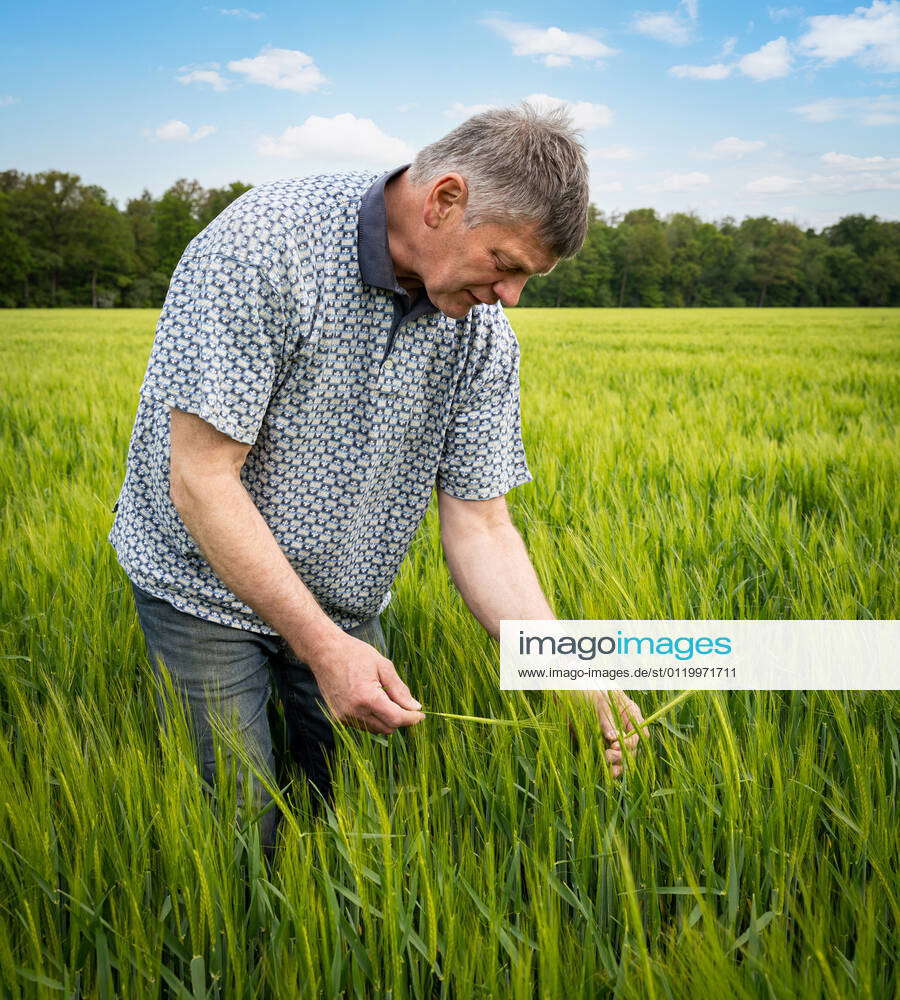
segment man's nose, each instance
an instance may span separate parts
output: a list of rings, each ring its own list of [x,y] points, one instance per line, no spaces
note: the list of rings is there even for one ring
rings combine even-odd
[[[494,293],[505,307],[513,307],[517,305],[523,288],[528,279],[527,276],[505,278],[491,286]]]

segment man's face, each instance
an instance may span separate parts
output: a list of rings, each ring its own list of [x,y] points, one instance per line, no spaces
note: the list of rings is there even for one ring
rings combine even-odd
[[[418,275],[434,305],[450,318],[463,319],[476,304],[501,302],[505,306],[516,306],[524,284],[532,274],[550,272],[557,261],[536,240],[532,225],[512,226],[490,222],[468,229],[458,215],[453,219],[447,220],[433,232],[429,247],[418,262]]]

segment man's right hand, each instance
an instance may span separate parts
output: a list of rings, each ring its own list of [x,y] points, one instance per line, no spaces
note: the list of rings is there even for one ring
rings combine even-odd
[[[346,724],[373,732],[389,735],[401,726],[410,726],[425,720],[421,708],[397,673],[392,662],[383,656],[371,645],[344,632],[318,647],[306,660],[316,678],[322,696],[336,719]]]
[[[423,721],[425,716],[390,662],[372,646],[344,632],[330,620],[289,563],[241,480],[241,470],[251,447],[227,436],[197,415],[171,408],[170,497],[190,534],[221,581],[288,642],[300,661],[310,665],[328,708],[342,722],[383,734]]]

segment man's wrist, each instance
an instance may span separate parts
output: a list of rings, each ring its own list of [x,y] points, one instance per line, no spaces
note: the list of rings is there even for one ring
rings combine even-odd
[[[344,631],[322,612],[320,617],[293,633],[283,636],[300,660],[309,666],[314,673],[321,662],[327,658],[327,652],[335,646],[345,635]]]

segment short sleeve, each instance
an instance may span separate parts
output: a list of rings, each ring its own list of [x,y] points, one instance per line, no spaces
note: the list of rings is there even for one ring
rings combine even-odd
[[[283,359],[285,344],[285,319],[279,294],[258,266],[217,254],[183,256],[176,267],[157,326],[156,335],[140,394],[195,414],[236,440],[253,445],[261,426]]]
[[[477,318],[465,373],[453,404],[448,428],[445,434],[436,482],[441,490],[460,499],[480,500],[501,496],[513,488],[532,480],[526,461],[521,435],[519,392],[519,348],[514,334],[502,310],[498,307],[485,310],[476,309],[481,315]]]

